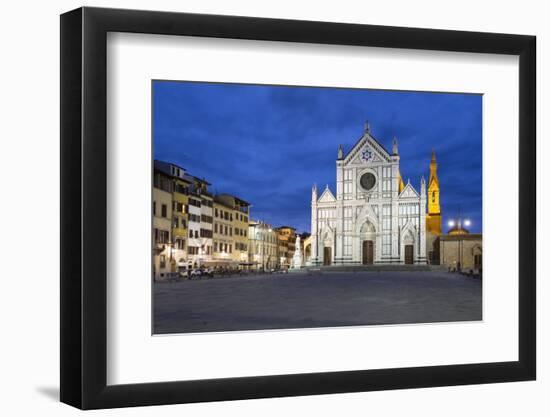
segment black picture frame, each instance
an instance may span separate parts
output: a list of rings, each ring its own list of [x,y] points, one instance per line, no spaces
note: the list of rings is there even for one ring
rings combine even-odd
[[[85,7],[61,15],[61,196],[61,401],[82,409],[90,409],[320,394],[532,380],[536,377],[536,121],[536,38],[531,36],[287,20],[162,12],[94,8]],[[106,49],[108,32],[121,32],[329,44],[515,55],[519,56],[519,294],[519,361],[506,362],[281,375],[107,386],[107,304],[107,172]]]

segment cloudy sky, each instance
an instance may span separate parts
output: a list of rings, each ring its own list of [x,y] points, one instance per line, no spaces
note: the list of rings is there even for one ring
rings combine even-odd
[[[312,184],[316,183],[322,192],[327,184],[335,192],[335,162],[339,143],[347,153],[362,135],[365,121],[369,121],[373,136],[390,151],[392,136],[398,137],[401,173],[406,183],[408,178],[418,191],[422,174],[428,179],[431,150],[435,150],[438,160],[442,210],[445,223],[460,212],[472,221],[471,231],[480,233],[482,225],[482,97],[478,95],[303,87],[293,87],[153,81],[153,112],[154,158],[179,164],[195,176],[207,179],[212,185],[211,190],[216,193],[229,193],[239,196],[252,204],[252,217],[272,224],[294,226],[300,231],[310,231],[310,201]]]

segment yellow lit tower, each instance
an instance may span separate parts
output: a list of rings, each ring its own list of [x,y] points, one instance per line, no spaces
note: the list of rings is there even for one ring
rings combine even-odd
[[[437,172],[437,165],[435,153],[433,150],[430,165],[430,175],[428,185],[428,213],[426,217],[426,228],[427,232],[437,236],[441,234],[442,229],[441,224],[440,191],[440,187]]]

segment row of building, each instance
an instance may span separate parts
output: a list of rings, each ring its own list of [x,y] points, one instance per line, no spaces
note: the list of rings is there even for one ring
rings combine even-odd
[[[295,250],[296,230],[290,226],[274,227],[264,222],[250,219],[250,203],[236,196],[228,194],[213,194],[209,191],[210,183],[204,179],[192,175],[183,168],[174,164],[155,160],[153,183],[153,270],[155,280],[166,280],[172,275],[191,269],[206,267],[220,267],[244,269],[260,269],[289,268]]]
[[[373,136],[367,122],[363,135],[349,151],[345,153],[342,146],[338,147],[336,163],[336,194],[327,186],[320,194],[314,184],[311,196],[311,234],[301,235],[300,251],[302,266],[381,264],[439,264],[454,270],[482,273],[482,234],[469,234],[459,218],[447,233],[443,233],[439,182],[435,152],[431,156],[428,181],[421,177],[419,192],[408,179],[405,184],[401,174],[397,138],[393,139],[391,153]],[[290,268],[296,248],[296,230],[290,226],[274,227],[261,221],[250,220],[250,204],[241,198],[228,194],[213,195],[208,189],[210,185],[206,180],[193,176],[177,165],[155,160],[153,198],[154,240],[154,276],[157,281],[181,271],[206,266],[223,266],[242,269]]]

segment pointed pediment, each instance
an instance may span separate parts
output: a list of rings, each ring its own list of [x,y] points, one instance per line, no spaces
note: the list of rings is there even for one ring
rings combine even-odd
[[[360,227],[365,221],[369,220],[375,224],[378,224],[378,216],[370,205],[366,204],[359,209],[354,217],[354,219],[356,226]]]
[[[406,223],[401,229],[401,233],[404,243],[413,243],[415,239],[415,235],[417,231],[417,228],[415,224],[409,219]]]
[[[336,199],[328,187],[327,187],[321,195],[319,199],[318,198],[318,202],[334,202],[337,200]]]
[[[344,165],[362,165],[372,163],[387,162],[391,162],[391,156],[379,142],[369,133],[365,133],[352,148],[343,160]]]
[[[406,198],[419,198],[419,194],[417,192],[410,183],[407,183],[407,184],[403,190],[399,195],[399,199]]]
[[[367,146],[366,144],[350,162],[349,165],[362,165],[370,163],[379,163],[384,162],[377,153],[371,149]]]

